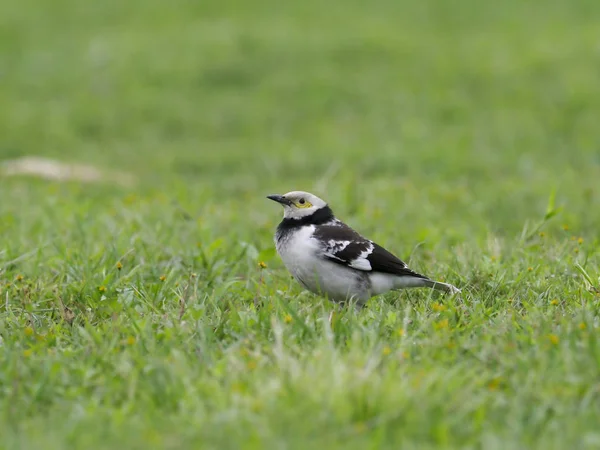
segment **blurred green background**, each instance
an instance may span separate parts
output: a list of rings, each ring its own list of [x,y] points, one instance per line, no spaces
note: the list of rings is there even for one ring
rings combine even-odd
[[[371,191],[391,199],[434,196],[437,210],[430,219],[445,219],[452,225],[471,215],[494,228],[518,230],[530,213],[544,207],[549,192],[555,188],[585,226],[593,226],[585,212],[592,203],[600,163],[596,115],[599,96],[598,9],[595,1],[521,1],[491,2],[430,0],[419,2],[387,1],[310,1],[285,4],[264,0],[250,2],[140,1],[81,4],[70,1],[29,0],[3,4],[1,17],[2,93],[0,157],[4,159],[34,154],[122,169],[167,191],[172,182],[224,191],[227,199],[239,194],[314,188],[321,178],[331,182],[319,193],[344,209],[348,190],[361,197],[357,203],[368,203]]]
[[[575,264],[582,264],[597,281],[600,182],[600,4],[597,0],[413,1],[404,0],[250,1],[134,0],[124,1],[25,0],[0,3],[0,277],[2,350],[0,375],[6,423],[0,430],[8,447],[97,448],[120,444],[135,448],[179,448],[205,442],[206,448],[305,448],[325,433],[348,427],[355,432],[325,442],[376,448],[399,442],[443,447],[483,445],[487,448],[570,446],[582,436],[596,444],[598,355],[595,335],[596,311]],[[281,213],[264,195],[305,189],[327,199],[341,218],[408,261],[415,269],[462,286],[468,297],[441,307],[422,292],[389,296],[410,301],[393,304],[379,299],[365,316],[342,315],[334,347],[316,318],[329,307],[305,299],[273,253],[272,235]],[[38,175],[10,175],[15,160],[32,156],[89,165],[103,174],[93,182],[47,180]],[[299,375],[290,385],[271,359],[277,320],[294,324],[289,336]],[[382,349],[393,355],[413,352],[409,363],[382,363],[379,381],[361,384],[360,365]],[[417,318],[405,338],[391,328],[401,307]],[[182,313],[177,299],[186,283],[194,285],[193,308]],[[386,427],[378,421],[397,406],[413,412]],[[232,357],[248,339],[254,345],[252,365]],[[310,392],[332,393],[331,405],[320,405]],[[466,350],[495,361],[487,365],[464,357]],[[448,327],[452,343],[430,333]],[[287,386],[289,397],[282,396],[268,380]],[[334,362],[342,364],[348,376],[339,381]],[[262,297],[268,306],[257,312],[252,305]],[[268,264],[267,276],[256,269],[259,259]],[[552,411],[538,416],[537,401]],[[559,213],[538,229],[546,213]],[[502,394],[479,393],[480,384]],[[230,388],[242,384],[246,397]],[[148,379],[149,366],[159,374]]]

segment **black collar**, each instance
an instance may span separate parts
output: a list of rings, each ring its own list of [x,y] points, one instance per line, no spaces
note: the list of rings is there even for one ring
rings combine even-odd
[[[334,215],[329,206],[324,206],[316,211],[312,214],[298,219],[292,218],[284,218],[279,225],[277,229],[278,233],[284,233],[287,231],[307,225],[320,225],[334,220]]]

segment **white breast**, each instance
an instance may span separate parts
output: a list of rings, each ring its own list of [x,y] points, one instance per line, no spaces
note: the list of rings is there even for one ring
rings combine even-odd
[[[311,238],[315,228],[313,225],[303,227],[282,237],[276,241],[276,248],[286,267],[294,277],[299,278],[299,282],[303,282],[303,276],[313,271],[317,262],[316,252],[318,251],[317,243]]]
[[[358,300],[367,300],[370,296],[367,291],[367,286],[362,285],[360,276],[352,270],[328,260],[319,255],[322,250],[318,245],[318,241],[312,238],[315,227],[311,225],[303,227],[276,241],[276,248],[284,264],[290,273],[307,289],[316,293],[326,294],[330,299],[342,301],[352,297]]]

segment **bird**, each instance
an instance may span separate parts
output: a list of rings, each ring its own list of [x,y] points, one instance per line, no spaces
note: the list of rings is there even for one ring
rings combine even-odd
[[[283,205],[283,218],[277,227],[274,238],[276,250],[288,271],[307,290],[341,304],[352,302],[359,308],[364,306],[370,298],[394,290],[410,288],[428,287],[454,295],[460,293],[460,289],[450,284],[433,280],[410,269],[407,264],[389,251],[371,240],[366,238],[337,218],[326,201],[309,192],[294,191],[281,195],[268,195],[267,198]]]

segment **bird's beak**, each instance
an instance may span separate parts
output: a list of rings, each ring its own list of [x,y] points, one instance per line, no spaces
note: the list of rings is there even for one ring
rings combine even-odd
[[[281,195],[268,195],[267,198],[274,201],[279,203],[283,205],[287,205],[288,206],[292,204],[292,202]]]

